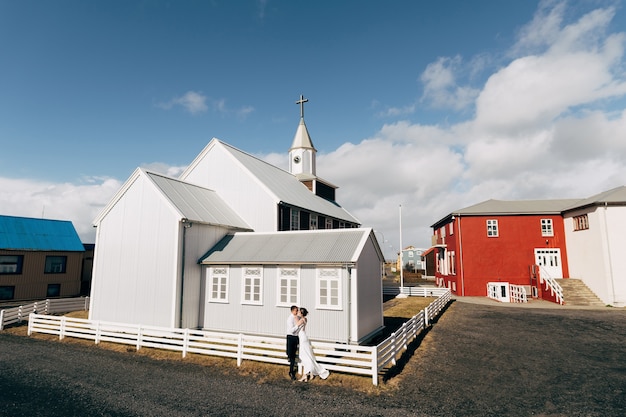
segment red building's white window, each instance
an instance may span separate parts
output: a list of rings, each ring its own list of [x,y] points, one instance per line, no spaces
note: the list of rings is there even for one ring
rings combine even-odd
[[[552,219],[541,219],[541,230],[542,236],[554,236]]]
[[[487,220],[487,236],[490,237],[497,237],[499,236],[498,227],[498,220]]]

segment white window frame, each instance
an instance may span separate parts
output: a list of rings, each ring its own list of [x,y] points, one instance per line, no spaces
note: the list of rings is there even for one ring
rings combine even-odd
[[[456,275],[455,255],[455,251],[448,251],[449,261],[449,265],[450,275]]]
[[[325,223],[325,229],[332,229],[333,227],[333,220],[329,218],[326,218]]]
[[[499,233],[498,220],[496,219],[488,219],[490,220],[486,220],[487,236],[490,237],[499,237]]]
[[[241,304],[252,305],[263,305],[263,266],[242,266],[241,270],[242,272],[242,278],[241,289],[242,293],[241,298]]]
[[[318,228],[318,215],[316,214],[311,214],[310,216],[310,220],[309,229],[312,230],[317,230]]]
[[[290,230],[300,230],[300,211],[296,209],[292,208],[291,207],[290,220]]]
[[[213,266],[207,268],[207,271],[209,286],[208,294],[209,302],[218,303],[229,303],[229,266]]]
[[[541,219],[541,235],[544,237],[549,237],[554,236],[554,232],[553,223],[552,219]]]
[[[590,228],[589,227],[588,214],[583,214],[578,216],[574,216],[573,219],[574,231],[586,230]]]
[[[453,235],[454,227],[454,223],[452,222],[449,223],[449,228],[448,235]]]
[[[316,309],[339,310],[343,310],[342,301],[341,268],[325,267],[318,267],[316,270]]]
[[[277,299],[277,306],[289,307],[293,305],[300,305],[300,268],[296,266],[286,266],[278,268],[277,291],[278,296]]]

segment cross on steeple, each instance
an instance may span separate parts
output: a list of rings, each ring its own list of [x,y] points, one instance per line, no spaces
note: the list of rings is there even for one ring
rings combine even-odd
[[[302,96],[304,95],[300,95],[300,99],[295,103],[300,105],[301,114],[301,118],[305,117],[304,116],[304,103],[308,102],[308,99],[306,99]]]

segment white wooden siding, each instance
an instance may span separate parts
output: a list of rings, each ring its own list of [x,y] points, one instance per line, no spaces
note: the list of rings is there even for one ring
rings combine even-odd
[[[176,213],[163,202],[162,198],[143,177],[139,177],[103,219],[98,229],[92,288],[92,308],[90,318],[97,320],[124,321],[154,325],[174,326],[175,296],[172,280],[176,273],[176,263],[178,236],[178,221]]]
[[[369,235],[367,244],[365,244],[361,252],[356,266],[357,274],[353,284],[354,293],[352,301],[355,311],[353,314],[358,317],[358,321],[353,321],[352,342],[357,342],[368,335],[374,330],[378,330],[384,325],[383,320],[382,280],[381,271],[381,267],[383,260],[379,256],[372,241],[374,235]]]
[[[278,295],[277,285],[278,273],[277,266],[265,264],[263,274],[263,305],[241,304],[242,266],[231,265],[229,279],[229,304],[205,302],[204,328],[212,330],[233,331],[254,334],[262,334],[276,336],[285,336],[286,320],[290,313],[289,306],[278,306]],[[348,342],[348,323],[349,315],[346,308],[340,311],[326,310],[318,310],[314,308],[316,295],[315,290],[316,269],[311,266],[302,266],[300,272],[300,291],[301,307],[306,307],[309,311],[310,324],[307,329],[309,337],[319,340],[341,341]],[[342,268],[342,289],[344,306],[347,305],[348,281],[346,275],[347,271]]]
[[[624,231],[626,231],[626,206],[610,207],[595,206],[590,208],[571,212],[564,218],[567,247],[568,264],[570,277],[582,279],[585,283],[604,303],[619,307],[626,306],[626,280],[622,277],[626,276],[626,257],[622,254],[626,253],[626,240]],[[584,230],[574,231],[573,217],[587,213],[590,227]]]
[[[184,180],[216,191],[231,208],[237,213],[257,232],[277,231],[277,223],[278,219],[277,208],[278,201],[267,189],[264,185],[248,173],[232,155],[224,150],[222,145],[215,145],[213,149],[189,171],[186,174]]]
[[[203,267],[198,264],[198,260],[228,232],[226,228],[200,224],[195,223],[186,232],[184,282],[183,313],[182,328],[195,328],[202,327],[204,318],[205,282],[203,279]],[[180,322],[180,311],[176,311],[175,315],[176,319],[176,327],[178,327]],[[180,297],[180,285],[176,290],[177,296]],[[182,224],[180,224],[181,230],[180,235],[182,240]],[[180,273],[172,276],[179,276]],[[182,243],[180,246],[182,251]]]

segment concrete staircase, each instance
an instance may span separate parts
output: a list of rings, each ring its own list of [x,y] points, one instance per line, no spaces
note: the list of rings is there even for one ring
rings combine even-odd
[[[606,306],[587,286],[582,280],[571,278],[566,279],[556,279],[556,281],[562,288],[563,292],[564,304],[571,306]]]

